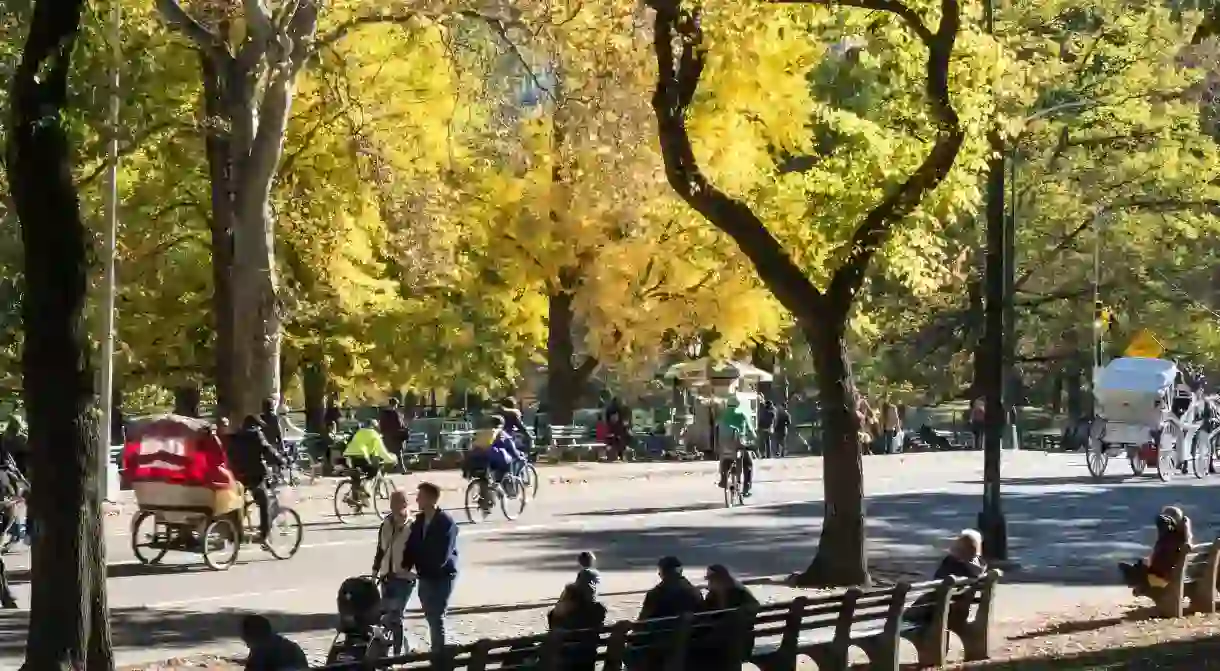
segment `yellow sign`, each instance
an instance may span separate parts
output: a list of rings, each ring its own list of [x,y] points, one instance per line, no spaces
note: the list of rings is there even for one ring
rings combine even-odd
[[[1130,357],[1158,358],[1164,353],[1165,348],[1148,329],[1142,329],[1133,337],[1126,350],[1123,355]]]

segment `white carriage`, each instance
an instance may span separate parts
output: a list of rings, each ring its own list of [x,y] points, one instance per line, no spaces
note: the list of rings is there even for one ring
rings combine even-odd
[[[1201,391],[1185,383],[1181,372],[1174,362],[1155,358],[1124,357],[1115,359],[1100,371],[1094,393],[1097,419],[1092,424],[1087,452],[1087,463],[1090,474],[1097,479],[1103,478],[1110,459],[1125,454],[1135,475],[1142,475],[1148,466],[1155,466],[1160,479],[1166,482],[1189,463],[1196,477],[1202,478],[1209,473],[1213,452],[1212,437],[1206,421],[1208,401]]]

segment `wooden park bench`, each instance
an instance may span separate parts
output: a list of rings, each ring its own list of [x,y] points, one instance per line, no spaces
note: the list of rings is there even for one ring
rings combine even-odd
[[[594,629],[573,631],[555,630],[542,634],[447,647],[441,660],[425,653],[323,667],[327,671],[356,671],[382,669],[421,671],[485,671],[489,669],[529,669],[533,671],[564,671],[569,668],[596,668],[605,671],[734,671],[749,663],[764,671],[795,671],[801,656],[812,658],[820,671],[847,671],[852,646],[868,654],[870,670],[895,671],[899,668],[899,649],[902,639],[914,643],[921,666],[945,666],[950,633],[960,638],[967,662],[988,659],[995,586],[1002,573],[993,570],[977,579],[950,579],[866,590],[852,589],[837,595],[809,597],[753,608],[693,614],[635,622],[624,621]]]
[[[950,633],[957,635],[962,644],[967,662],[988,659],[990,646],[989,638],[995,587],[1001,573],[994,570],[977,579],[950,579],[866,590],[850,589],[843,594],[821,597],[801,597],[789,603],[764,608],[755,619],[755,644],[751,661],[763,671],[795,671],[800,656],[810,657],[820,669],[848,669],[849,651],[854,647],[863,651],[869,659],[869,668],[879,671],[898,671],[900,642],[907,639],[915,646],[922,666],[943,666],[946,662]]]
[[[1138,596],[1146,596],[1152,599],[1160,616],[1170,618],[1181,617],[1189,612],[1204,613],[1217,613],[1217,586],[1220,575],[1220,540],[1212,542],[1192,545],[1189,551],[1176,563],[1167,586],[1137,593]]]
[[[588,428],[578,425],[550,425],[549,430],[549,438],[550,446],[546,453],[548,461],[556,462],[563,461],[596,461],[600,453],[606,449],[606,445],[596,440],[591,436]]]

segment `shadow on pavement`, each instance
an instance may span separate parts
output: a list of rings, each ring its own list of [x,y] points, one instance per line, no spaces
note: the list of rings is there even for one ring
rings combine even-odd
[[[607,517],[643,515],[662,513],[684,512],[706,510],[711,510],[725,507],[720,503],[694,503],[694,504],[665,507],[641,507],[624,509],[596,510],[561,514],[562,517]]]
[[[1220,526],[1220,511],[1213,505],[1220,488],[1193,485],[1194,479],[1146,486],[1143,482],[1106,481],[1077,486],[1072,473],[1061,479],[1046,479],[1047,484],[1066,484],[1064,491],[1009,491],[1002,498],[1008,526],[1010,555],[1020,566],[1006,575],[1004,582],[1073,585],[1116,585],[1115,562],[1145,555],[1154,536],[1153,519],[1163,505],[1180,505],[1193,519],[1196,542],[1213,540]],[[756,504],[717,515],[692,518],[680,525],[581,529],[554,528],[512,533],[513,540],[525,539],[541,551],[530,557],[531,566],[562,571],[573,566],[576,552],[594,550],[604,571],[639,570],[667,554],[677,555],[689,568],[722,562],[738,573],[750,575],[779,574],[803,569],[815,550],[823,509],[821,502]],[[941,491],[869,496],[866,503],[871,552],[883,574],[930,575],[951,539],[962,529],[975,527],[981,506],[981,486],[979,494]],[[640,511],[608,511],[600,515],[625,515]],[[494,535],[482,542],[500,542]]]
[[[965,665],[956,668],[1012,671],[1077,670],[1101,671],[1114,669],[1135,670],[1155,669],[1162,670],[1193,671],[1200,669],[1220,669],[1220,638],[1213,636],[1201,638],[1157,643],[1139,646],[1124,646],[1091,652],[1058,654],[1052,658],[999,660]]]
[[[237,639],[241,617],[253,611],[230,610],[208,613],[182,610],[147,608],[112,608],[110,612],[112,640],[115,649],[146,648],[191,648],[216,641]],[[24,654],[29,611],[0,611],[0,657],[18,657]],[[295,633],[334,629],[337,620],[333,614],[291,614],[276,612],[258,611],[269,618],[277,631],[290,637]]]

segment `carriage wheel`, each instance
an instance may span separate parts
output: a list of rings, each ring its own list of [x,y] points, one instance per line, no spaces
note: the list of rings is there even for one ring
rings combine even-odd
[[[1209,474],[1212,463],[1212,452],[1210,440],[1205,441],[1197,431],[1192,442],[1192,457],[1191,464],[1194,476],[1198,479],[1203,479]]]
[[[1108,466],[1109,456],[1106,451],[1105,445],[1099,441],[1089,441],[1086,456],[1086,461],[1089,473],[1095,479],[1100,479],[1104,476]]]
[[[131,546],[134,556],[144,565],[158,564],[168,551],[168,528],[157,520],[156,516],[152,512],[144,511],[138,514],[132,523]],[[141,528],[145,521],[152,521],[151,530]]]
[[[1133,475],[1137,476],[1142,476],[1145,472],[1147,464],[1141,449],[1137,447],[1129,447],[1127,450],[1128,461]]]
[[[236,561],[240,550],[241,542],[238,531],[234,524],[228,518],[217,518],[209,522],[205,529],[201,540],[203,560],[209,568],[219,571],[228,570]]]
[[[1157,463],[1157,476],[1163,482],[1169,482],[1179,468],[1176,457],[1176,446],[1169,449],[1158,448]]]

